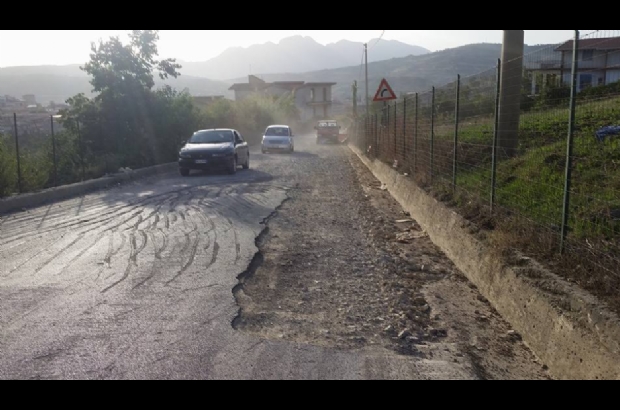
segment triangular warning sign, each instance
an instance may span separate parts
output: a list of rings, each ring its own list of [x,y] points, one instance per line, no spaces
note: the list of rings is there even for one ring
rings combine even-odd
[[[397,99],[396,95],[388,83],[386,79],[382,79],[382,80],[373,101],[377,102],[393,100]]]

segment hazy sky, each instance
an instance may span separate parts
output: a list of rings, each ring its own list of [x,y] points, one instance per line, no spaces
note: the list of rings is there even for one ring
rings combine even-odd
[[[161,57],[174,57],[180,60],[191,61],[203,61],[216,56],[229,47],[246,47],[254,44],[279,41],[283,38],[295,35],[310,36],[320,43],[325,44],[335,42],[343,39],[364,42],[380,36],[383,30],[239,30],[235,31],[219,30],[160,30],[159,52]],[[23,65],[35,65],[46,64],[59,65],[85,62],[89,59],[90,42],[118,35],[125,41],[128,30],[0,30],[0,67]],[[385,30],[384,39],[391,39],[425,47],[433,51],[474,43],[500,43],[502,39],[502,30]],[[572,37],[573,30],[526,30],[526,44],[558,43]],[[595,30],[581,30],[586,34]]]

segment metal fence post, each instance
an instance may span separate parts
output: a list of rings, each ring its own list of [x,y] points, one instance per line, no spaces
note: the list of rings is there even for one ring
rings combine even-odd
[[[497,159],[497,152],[499,129],[499,115],[500,101],[501,79],[501,59],[498,59],[497,66],[496,83],[495,110],[494,129],[492,153],[492,167],[491,184],[490,207],[492,213],[494,210],[496,191],[496,181]]]
[[[394,149],[393,147],[394,153],[394,158],[396,161],[397,155],[397,107],[398,102],[396,100],[394,107],[394,134],[393,132],[394,140]]]
[[[21,162],[19,148],[19,139],[18,132],[17,117],[15,112],[14,115],[14,131],[16,150],[17,169],[18,181],[18,192],[22,194],[22,183],[21,166]]]
[[[391,134],[389,129],[391,123],[390,119],[391,109],[389,104],[386,104],[387,115],[386,120],[386,124],[385,131],[384,129],[385,135],[384,140],[387,145],[386,150],[386,154],[389,155],[390,150],[390,136]]]
[[[379,130],[378,117],[378,113],[375,113],[375,139],[375,149],[374,154],[375,152],[374,158],[378,158],[379,156],[379,138],[378,134]]]
[[[407,101],[405,96],[403,99],[403,160],[406,161],[407,155],[407,141],[406,134],[407,136],[406,129],[406,113],[407,105],[406,103]]]
[[[432,186],[433,181],[434,167],[434,133],[435,111],[435,88],[433,85],[432,89],[431,108],[431,123],[430,146],[430,181]]]
[[[56,187],[58,186],[57,177],[57,163],[56,144],[54,128],[54,118],[52,114],[50,117],[51,130],[52,146],[54,177],[54,186]]]
[[[563,205],[563,211],[561,231],[560,253],[564,253],[565,249],[565,242],[567,237],[570,209],[570,193],[572,181],[572,167],[573,145],[575,122],[576,96],[577,92],[577,81],[578,59],[580,32],[576,29],[573,48],[573,56],[571,78],[570,111],[569,114],[569,125],[567,141],[567,151],[565,175],[565,181]]]
[[[414,149],[413,168],[412,173],[415,174],[416,172],[417,163],[418,145],[418,128],[419,106],[419,95],[416,91],[415,96],[415,102],[414,125]]]
[[[453,191],[457,190],[456,189],[457,183],[457,176],[458,168],[457,164],[458,160],[458,138],[459,126],[460,104],[460,94],[461,76],[457,75],[456,93],[455,116],[455,124],[454,141],[453,164]]]
[[[368,142],[368,117],[364,116],[362,121],[363,121],[363,135],[362,142],[363,140],[362,148],[362,152],[366,152],[367,154]]]
[[[81,164],[82,172],[82,181],[86,181],[85,174],[85,169],[84,154],[84,150],[83,146],[79,120],[76,120],[78,136],[79,147],[80,151]]]

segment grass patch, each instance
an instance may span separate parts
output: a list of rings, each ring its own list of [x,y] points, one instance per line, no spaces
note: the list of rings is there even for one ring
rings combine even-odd
[[[498,250],[518,249],[536,258],[561,275],[607,301],[610,307],[620,314],[620,199],[620,136],[598,141],[594,133],[601,127],[620,124],[620,96],[579,102],[577,107],[572,164],[572,185],[570,199],[567,246],[565,254],[559,255],[564,195],[569,109],[538,109],[521,115],[519,154],[512,158],[500,158],[497,163],[495,212],[490,213],[493,128],[493,118],[477,118],[475,123],[462,122],[459,134],[459,162],[456,194],[437,183],[432,190],[476,225]],[[437,134],[441,140],[450,138],[447,129]],[[450,183],[450,173],[442,176],[442,183]]]

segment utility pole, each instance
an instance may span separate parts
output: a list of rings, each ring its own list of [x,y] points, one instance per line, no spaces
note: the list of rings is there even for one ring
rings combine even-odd
[[[370,113],[369,104],[368,83],[368,50],[367,43],[364,44],[365,72],[365,94],[366,112],[367,117]]]
[[[499,117],[498,126],[498,146],[510,157],[515,156],[518,148],[518,136],[520,117],[520,109],[523,67],[524,41],[524,30],[504,30],[502,52],[501,59]]]
[[[357,80],[354,80],[352,87],[353,108],[353,115],[354,119],[356,119],[358,115],[357,114],[357,91],[358,89]]]

